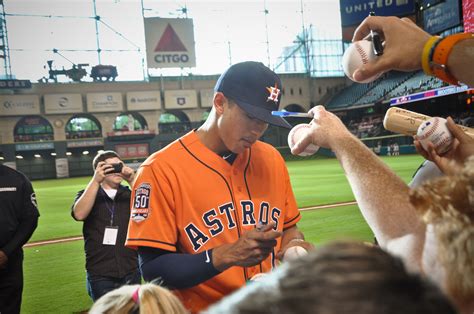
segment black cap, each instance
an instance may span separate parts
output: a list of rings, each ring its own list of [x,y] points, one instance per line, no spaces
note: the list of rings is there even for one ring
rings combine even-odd
[[[282,86],[281,81],[277,74],[275,73],[260,62],[248,61],[235,64],[228,68],[219,78],[214,89],[215,92],[221,92],[228,98],[234,101],[249,115],[270,124],[281,127],[289,128],[293,127],[288,122],[281,117],[272,115],[271,111],[278,111],[281,98],[281,92]]]

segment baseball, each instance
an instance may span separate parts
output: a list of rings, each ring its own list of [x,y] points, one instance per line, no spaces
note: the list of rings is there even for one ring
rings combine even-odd
[[[342,62],[343,69],[347,77],[354,81],[353,74],[357,68],[361,68],[365,64],[373,60],[377,57],[373,50],[373,45],[371,41],[365,40],[361,40],[353,43],[347,48],[343,55]],[[356,82],[358,83],[368,83],[373,81],[379,77],[383,73],[379,73],[363,81]]]
[[[291,261],[299,258],[308,254],[308,252],[303,247],[299,246],[292,246],[286,250],[284,255],[283,258],[284,261]]]
[[[424,149],[427,150],[428,148],[428,143],[432,142],[438,154],[442,154],[446,152],[450,149],[453,142],[453,137],[451,133],[447,127],[447,120],[439,117],[433,117],[423,122],[419,127],[417,133],[417,138]]]
[[[309,124],[298,124],[292,128],[288,135],[288,144],[290,148],[291,150],[297,142],[305,135],[307,131],[310,126]],[[302,156],[307,156],[312,155],[318,151],[320,147],[313,144],[309,144],[305,149],[304,151],[297,155]]]
[[[251,278],[250,277],[250,281],[257,282],[259,282],[264,281],[265,277],[269,275],[266,273],[259,273],[255,275]]]

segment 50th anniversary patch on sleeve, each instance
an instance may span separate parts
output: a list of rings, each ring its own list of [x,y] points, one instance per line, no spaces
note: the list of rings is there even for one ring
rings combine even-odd
[[[141,183],[135,190],[134,195],[133,206],[131,212],[131,219],[136,222],[140,222],[144,220],[149,216],[150,212],[149,201],[150,199],[151,187],[149,183]]]

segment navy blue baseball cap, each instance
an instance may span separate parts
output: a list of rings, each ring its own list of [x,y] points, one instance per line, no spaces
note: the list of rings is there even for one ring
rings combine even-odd
[[[248,61],[235,64],[230,67],[221,75],[216,84],[214,90],[216,92],[222,92],[224,96],[232,100],[249,115],[254,118],[261,120],[269,124],[281,127],[292,128],[290,124],[281,117],[273,116],[270,112],[278,110],[282,94],[282,85],[279,76],[260,62]]]

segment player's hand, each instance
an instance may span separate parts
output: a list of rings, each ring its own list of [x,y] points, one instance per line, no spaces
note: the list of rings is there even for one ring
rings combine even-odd
[[[124,165],[122,169],[121,175],[130,185],[130,187],[133,183],[135,173],[133,169],[125,165]]]
[[[223,245],[215,248],[213,251],[213,263],[215,268],[221,271],[233,266],[247,267],[257,265],[268,257],[273,250],[277,243],[277,238],[281,237],[282,233],[273,229],[275,225],[274,223],[270,223],[258,229],[256,228],[243,234],[235,243]]]
[[[430,142],[427,150],[425,150],[415,136],[414,144],[417,151],[421,155],[426,159],[434,162],[441,171],[446,174],[451,174],[461,168],[468,157],[474,154],[474,139],[468,135],[458,126],[454,122],[451,117],[447,117],[447,126],[453,135],[454,139],[451,149],[440,156],[436,151],[434,145]]]
[[[99,184],[103,182],[106,176],[108,171],[109,171],[114,168],[113,167],[111,164],[108,164],[103,161],[102,161],[98,163],[96,169],[94,173],[93,180]]]
[[[281,249],[277,254],[277,258],[281,261],[283,260],[284,255],[289,248],[294,246],[298,246],[302,247],[307,251],[309,252],[315,249],[314,245],[311,243],[301,239],[293,239],[295,240],[291,240],[283,247]]]
[[[353,41],[361,40],[368,36],[371,30],[377,31],[380,35],[383,41],[384,49],[383,55],[368,63],[354,72],[353,76],[356,81],[362,81],[376,74],[389,71],[390,70],[413,71],[421,68],[421,56],[425,44],[431,36],[431,35],[420,28],[409,19],[407,18],[373,16],[369,16],[361,23],[354,33]]]
[[[8,260],[8,256],[2,251],[0,249],[0,269],[2,269],[6,268]]]
[[[310,143],[321,147],[332,149],[334,150],[335,145],[339,144],[343,138],[352,137],[352,135],[339,118],[332,113],[325,110],[324,106],[316,106],[308,112],[314,119],[310,122],[310,127],[306,135],[299,140],[294,146],[291,151],[292,155],[296,155],[302,152]]]

